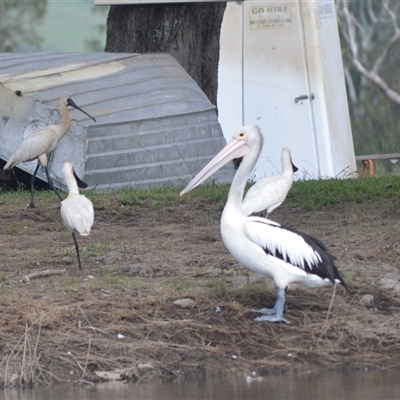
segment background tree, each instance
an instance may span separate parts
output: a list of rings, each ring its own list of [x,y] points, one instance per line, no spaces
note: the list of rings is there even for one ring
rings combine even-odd
[[[93,28],[93,37],[90,39],[84,41],[85,47],[85,51],[92,52],[104,52],[104,38],[106,34],[106,27],[105,23],[96,23]],[[101,6],[92,5],[91,10],[93,17],[99,16],[103,18],[104,22],[107,18],[107,15],[109,11],[109,6]]]
[[[47,4],[47,0],[26,1],[22,0],[6,1],[0,0],[0,52],[25,51],[38,51],[43,40],[35,31],[35,25],[41,22],[46,12]]]
[[[161,52],[168,53],[177,58],[183,67],[196,82],[214,105],[217,103],[218,73],[220,31],[223,17],[226,6],[226,2],[152,4],[142,5],[121,5],[111,6],[107,21],[107,37],[105,51],[110,52],[123,52],[142,53]]]
[[[398,151],[400,115],[399,111],[400,101],[400,78],[398,72],[398,67],[400,60],[400,30],[398,26],[397,18],[400,8],[400,3],[386,0],[368,1],[362,1],[336,0],[338,14],[339,28],[342,41],[342,50],[346,82],[348,94],[356,154],[381,153],[389,153]]]

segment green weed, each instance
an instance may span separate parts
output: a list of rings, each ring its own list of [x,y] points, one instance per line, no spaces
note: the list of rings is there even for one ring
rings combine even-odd
[[[0,286],[5,286],[10,285],[11,282],[10,281],[8,277],[4,272],[1,277],[0,275]]]
[[[384,200],[397,199],[400,194],[400,175],[387,175],[386,176],[346,179],[337,179],[331,178],[327,179],[299,180],[294,182],[285,203],[291,206],[301,207],[307,209],[313,209],[340,203],[351,203],[378,202]],[[218,204],[221,210],[225,204],[230,186],[229,183],[220,184],[213,181],[202,185],[181,198],[179,194],[183,187],[170,185],[159,188],[135,189],[123,189],[106,193],[90,192],[95,208],[106,208],[110,213],[119,213],[121,206],[151,205],[156,211],[167,207],[176,207],[182,204],[194,202],[198,204]],[[26,191],[20,190],[16,191],[1,191],[0,203],[13,204],[27,203],[28,199]],[[54,200],[54,193],[50,191],[36,191],[35,196],[37,205],[48,204],[50,200]],[[9,229],[13,230],[18,228],[10,226]],[[248,188],[253,183],[249,181]]]
[[[309,180],[295,181],[286,199],[286,203],[293,206],[298,206],[310,210],[336,204],[376,202],[397,198],[400,194],[400,176],[393,176],[347,179],[329,179]]]

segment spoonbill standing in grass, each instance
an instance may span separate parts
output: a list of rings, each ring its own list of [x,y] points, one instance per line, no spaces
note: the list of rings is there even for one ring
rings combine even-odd
[[[38,159],[38,163],[31,179],[31,201],[28,207],[35,208],[34,201],[34,187],[36,175],[41,164],[45,170],[49,185],[61,200],[63,200],[53,183],[48,171],[48,162],[49,156],[56,148],[59,142],[69,130],[71,124],[71,120],[68,114],[67,107],[71,106],[79,110],[91,118],[96,123],[95,119],[75,104],[75,103],[70,97],[63,97],[58,100],[57,106],[62,119],[60,125],[50,125],[42,129],[36,131],[24,140],[16,150],[12,154],[3,169],[7,170],[11,169],[16,165],[22,162]]]
[[[88,236],[94,221],[94,211],[92,202],[87,198],[79,193],[79,187],[84,188],[88,186],[78,178],[75,173],[71,163],[65,163],[63,167],[63,172],[68,189],[68,195],[66,199],[61,202],[61,216],[65,224],[71,233],[74,240],[80,270],[82,269],[81,265],[78,242],[76,241],[75,232],[83,236]]]
[[[246,216],[242,210],[242,201],[246,182],[256,163],[261,151],[263,140],[259,127],[250,125],[240,128],[232,139],[192,180],[181,193],[181,196],[199,185],[228,162],[236,158],[244,157],[234,176],[230,189],[227,201],[221,217],[221,233],[223,241],[228,250],[236,260],[251,270],[273,279],[278,287],[277,299],[273,308],[257,310],[264,316],[256,317],[256,321],[290,322],[283,317],[286,289],[291,284],[296,284],[311,288],[332,284],[340,283],[349,291],[348,287],[334,264],[333,259],[322,242],[303,233],[267,219],[254,216]]]
[[[247,216],[256,213],[261,213],[263,217],[268,217],[269,214],[283,203],[293,183],[293,175],[298,169],[293,163],[291,157],[291,151],[287,148],[283,148],[281,152],[282,175],[275,175],[266,177],[256,182],[247,192],[242,203],[242,211]]]

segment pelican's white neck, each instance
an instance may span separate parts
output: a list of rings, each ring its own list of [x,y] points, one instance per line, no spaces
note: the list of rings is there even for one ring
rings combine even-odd
[[[242,161],[232,181],[227,201],[225,208],[229,208],[233,207],[237,210],[241,210],[241,204],[243,200],[244,192],[248,178],[253,170],[261,152],[262,147],[263,143],[263,138],[257,127],[255,134],[248,143],[250,150],[249,154],[243,157]]]

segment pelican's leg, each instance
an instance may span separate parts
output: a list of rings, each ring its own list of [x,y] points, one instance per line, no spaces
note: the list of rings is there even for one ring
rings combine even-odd
[[[79,265],[79,269],[82,270],[80,258],[79,247],[77,242],[76,239],[74,232],[72,232],[72,236],[74,240],[76,252],[77,252],[78,261]]]
[[[46,172],[47,180],[49,185],[52,189],[57,195],[59,197],[60,201],[62,201],[64,200],[59,193],[55,187],[51,178],[50,177],[47,166],[44,166],[45,172]]]
[[[34,201],[34,188],[36,175],[40,166],[40,164],[38,163],[35,169],[34,173],[31,178],[31,201],[29,205],[28,204],[28,208],[35,208]]]
[[[255,321],[261,321],[280,322],[284,322],[288,324],[291,323],[283,317],[283,313],[285,301],[285,297],[286,289],[278,289],[277,299],[273,308],[271,309],[261,309],[256,311],[266,315],[255,318]]]

